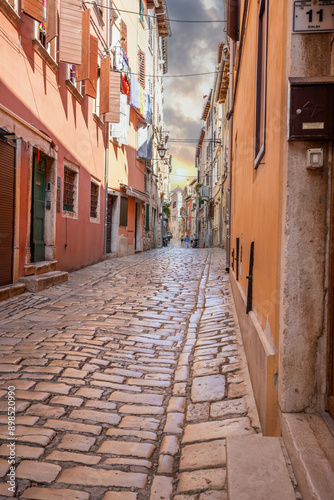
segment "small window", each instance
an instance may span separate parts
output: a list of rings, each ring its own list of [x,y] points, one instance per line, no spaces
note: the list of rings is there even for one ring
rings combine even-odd
[[[93,101],[93,113],[95,113],[95,115],[99,117],[100,115],[100,61],[98,61],[98,65],[97,82],[96,93],[96,97]]]
[[[139,78],[139,82],[144,89],[145,87],[145,75],[146,71],[145,64],[145,54],[140,48],[138,51],[138,68]]]
[[[143,0],[139,0],[139,12],[140,18],[142,22],[143,24],[144,22],[144,5]]]
[[[149,231],[148,230],[150,229],[149,220],[149,216],[150,208],[149,204],[146,204],[146,208],[145,225],[145,230]]]
[[[76,67],[77,66],[68,64],[67,67],[67,75],[66,80],[70,81],[75,88],[81,93],[82,87],[82,83],[81,81],[77,82],[76,79]]]
[[[90,217],[96,219],[100,218],[99,217],[99,184],[93,181],[91,181],[91,186],[90,207]]]
[[[103,7],[103,0],[101,0],[97,3],[95,0],[93,3],[93,9],[95,13],[101,27],[105,26],[104,25],[103,14],[104,14],[103,10],[100,5],[102,4],[102,7]]]
[[[38,40],[48,53],[54,60],[56,60],[57,46],[57,37],[53,37],[52,41],[47,41],[48,37],[48,33],[46,30],[45,25],[45,21],[44,23],[40,23],[36,21],[34,23],[34,35],[36,40]]]
[[[120,204],[120,226],[126,227],[128,222],[128,199],[123,197],[121,197]]]
[[[77,201],[78,171],[72,167],[66,165],[64,168],[64,179],[63,202],[63,211],[65,214],[69,214],[73,215],[77,214]]]
[[[7,0],[9,4],[15,11],[16,12],[18,11],[18,7],[17,2],[18,4],[17,0]]]
[[[266,105],[266,83],[267,61],[267,0],[261,0],[260,3],[258,15],[258,28],[257,51],[257,62],[256,85],[256,97],[255,120],[255,168],[258,166],[264,154],[265,150]]]

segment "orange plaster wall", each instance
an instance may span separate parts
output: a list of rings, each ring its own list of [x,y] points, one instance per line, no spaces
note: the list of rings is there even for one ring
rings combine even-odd
[[[267,321],[278,347],[278,325],[279,303],[278,274],[279,270],[281,213],[281,195],[282,151],[285,127],[285,65],[284,61],[285,47],[282,25],[277,19],[286,19],[284,2],[269,2],[268,53],[267,79],[266,150],[258,169],[254,169],[256,55],[258,6],[257,2],[251,2],[238,87],[233,126],[232,219],[231,250],[236,247],[236,240],[243,232],[243,251],[242,274],[239,278],[239,282],[245,294],[247,295],[250,245],[253,240],[255,245],[253,291],[253,309],[262,328],[265,329]]]

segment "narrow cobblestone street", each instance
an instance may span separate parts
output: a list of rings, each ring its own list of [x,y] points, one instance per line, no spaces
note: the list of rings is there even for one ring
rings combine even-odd
[[[1,498],[59,499],[96,500],[223,500],[227,499],[226,460],[225,437],[261,433],[251,392],[238,330],[235,324],[231,294],[224,262],[224,252],[218,249],[189,250],[172,246],[124,258],[111,259],[71,274],[68,282],[37,294],[28,293],[0,303],[1,388],[0,393],[1,426],[0,471],[3,481],[0,485]],[[16,494],[8,492],[9,451],[7,387],[15,386],[16,408]]]

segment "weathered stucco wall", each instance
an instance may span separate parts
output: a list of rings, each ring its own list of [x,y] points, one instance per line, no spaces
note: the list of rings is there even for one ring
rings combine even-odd
[[[326,320],[327,288],[326,281],[328,226],[328,212],[330,204],[330,182],[332,163],[332,151],[326,142],[298,142],[286,142],[283,185],[283,216],[281,261],[282,275],[280,325],[279,404],[283,412],[320,411],[325,410],[325,387],[327,359],[326,350],[327,329]],[[291,34],[291,25],[288,25],[287,32],[288,43],[287,58],[287,75],[293,77],[331,76],[331,66],[333,34]],[[306,169],[306,150],[313,147],[324,149],[324,167],[316,172]],[[292,13],[292,2],[289,2],[289,7]]]

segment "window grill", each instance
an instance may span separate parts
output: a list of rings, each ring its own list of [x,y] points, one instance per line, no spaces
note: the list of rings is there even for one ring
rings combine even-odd
[[[98,218],[98,202],[99,186],[93,182],[91,182],[91,189],[90,208],[90,217],[94,218]]]
[[[75,180],[76,172],[75,172],[70,169],[66,167],[64,169],[64,185],[63,206],[63,210],[66,211],[70,212],[74,212],[74,198]]]

